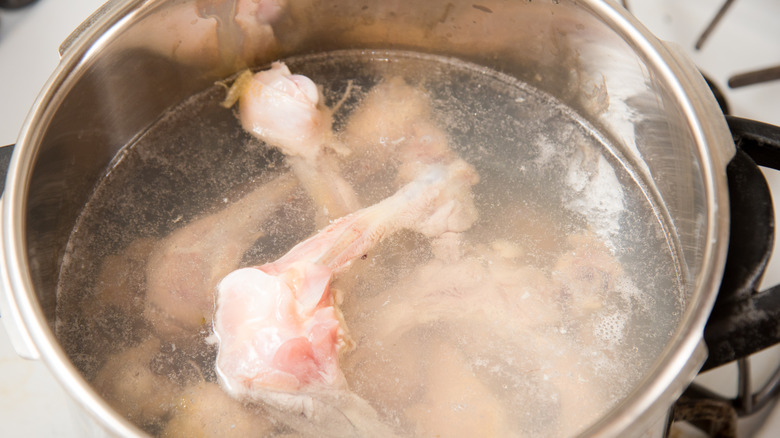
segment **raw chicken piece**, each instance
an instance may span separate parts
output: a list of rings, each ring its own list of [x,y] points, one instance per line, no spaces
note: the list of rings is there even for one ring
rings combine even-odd
[[[470,187],[477,182],[477,175],[468,164],[459,160],[447,165],[431,165],[425,172],[394,195],[375,205],[340,219],[314,236],[299,244],[277,261],[255,268],[240,269],[225,277],[218,286],[218,307],[215,318],[215,333],[220,339],[218,371],[228,392],[239,398],[252,397],[255,391],[270,387],[285,390],[297,390],[313,382],[332,384],[339,380],[337,361],[340,323],[329,289],[331,279],[386,236],[400,229],[412,229],[432,238],[444,233],[465,231],[477,218],[470,196]]]
[[[407,84],[405,80],[399,77],[392,77],[374,86],[351,114],[343,132],[339,135],[345,143],[361,161],[360,167],[370,171],[382,164],[389,162],[400,145],[411,138],[413,125],[430,120],[431,115],[429,98],[420,89]]]
[[[343,383],[337,366],[338,350],[349,345],[341,328],[340,318],[328,289],[331,272],[327,267],[303,261],[279,273],[273,263],[259,268],[244,268],[231,273],[218,284],[218,305],[214,330],[220,341],[217,371],[227,392],[239,399],[260,399],[254,394],[270,388],[287,391],[297,390],[309,384],[339,385]]]
[[[401,412],[417,399],[424,390],[423,358],[428,354],[430,343],[428,337],[423,337],[413,331],[389,341],[371,336],[369,341],[357,343],[356,348],[345,354],[340,364],[350,385],[350,390],[375,403],[378,410],[390,418],[399,417]],[[356,328],[350,321],[350,328],[353,333],[373,334],[369,328]]]
[[[299,244],[277,261],[255,268],[240,269],[228,275],[219,284],[214,330],[219,342],[217,373],[225,390],[236,399],[262,401],[284,410],[298,410],[316,427],[344,417],[342,429],[327,426],[338,435],[376,434],[378,426],[372,407],[345,388],[346,384],[338,364],[339,351],[350,345],[329,287],[332,277],[348,268],[353,260],[364,254],[385,237],[401,229],[411,229],[431,237],[447,232],[465,231],[477,218],[471,198],[470,187],[479,180],[473,169],[460,159],[448,164],[430,165],[425,172],[394,195],[371,207],[363,209],[340,219],[314,236]]]
[[[555,262],[551,272],[533,266],[522,261],[522,249],[502,240],[492,242],[489,247],[478,245],[470,249],[457,260],[443,260],[438,257],[423,265],[407,280],[387,291],[379,294],[370,302],[361,304],[361,309],[346,309],[352,313],[363,314],[372,333],[386,342],[419,325],[442,321],[463,320],[504,321],[508,327],[527,328],[580,326],[587,319],[610,303],[632,300],[639,292],[626,277],[620,264],[601,241],[592,234],[579,234],[566,237],[567,245]],[[352,324],[361,324],[360,319]]]
[[[336,141],[331,129],[332,119],[330,110],[320,103],[320,93],[315,83],[305,76],[292,74],[286,65],[280,62],[274,62],[270,69],[257,73],[249,79],[237,81],[236,87],[240,88],[239,107],[239,116],[244,129],[270,145],[279,148],[286,156],[289,164],[318,207],[318,224],[323,227],[329,220],[351,213],[359,208],[357,197],[349,183],[340,175],[338,163],[330,150],[345,154],[349,152]]]
[[[316,84],[306,76],[293,74],[283,62],[274,62],[270,68],[254,74],[250,80],[240,85],[239,108],[240,120],[244,129],[273,146],[279,148],[287,157],[301,157],[308,160],[314,160],[320,154],[322,149],[331,139],[331,115],[329,109],[320,105],[320,95]]]
[[[219,280],[237,267],[243,255],[262,233],[261,225],[284,199],[289,197],[297,186],[292,175],[283,175],[255,189],[224,209],[214,214],[200,218],[177,230],[161,241],[152,253],[146,266],[146,277],[147,289],[144,315],[149,320],[156,335],[166,341],[183,340],[207,329],[214,307],[214,289]]]
[[[479,245],[464,254],[457,260],[445,260],[435,258],[421,267],[412,275],[389,290],[380,293],[369,302],[360,303],[360,309],[347,308],[345,311],[362,316],[352,323],[358,331],[372,333],[372,337],[384,343],[392,343],[405,333],[419,326],[445,322],[459,323],[488,322],[502,324],[514,330],[534,329],[547,325],[559,324],[562,317],[561,298],[561,288],[549,279],[543,270],[516,262],[510,249],[504,248],[497,250]]]
[[[103,261],[95,286],[93,294],[84,300],[82,311],[83,315],[89,315],[92,322],[100,316],[110,312],[112,308],[120,310],[124,314],[135,316],[142,314],[144,307],[144,268],[154,247],[154,240],[150,238],[140,238],[131,243],[120,253],[107,256]]]
[[[98,372],[92,383],[96,390],[115,410],[130,420],[138,424],[147,424],[165,415],[173,409],[176,399],[180,392],[180,388],[165,376],[156,375],[151,371],[150,362],[159,351],[161,343],[157,338],[151,338],[138,345],[110,357],[104,365]]]
[[[447,134],[433,122],[430,98],[422,88],[410,85],[401,77],[393,76],[381,82],[370,90],[357,109],[352,112],[345,128],[340,137],[352,152],[347,166],[355,179],[369,186],[371,177],[379,173],[394,172],[399,186],[414,180],[428,165],[441,162],[450,162],[461,157],[452,149]],[[447,233],[436,238],[432,243],[435,256],[444,260],[457,261],[461,255],[461,236],[457,233]]]
[[[451,149],[447,135],[439,128],[427,120],[418,120],[410,130],[408,141],[403,142],[399,148],[400,158],[400,165],[398,171],[398,179],[404,182],[413,180],[428,164],[439,162],[448,162],[458,157],[456,153]]]
[[[462,355],[454,348],[446,344],[438,344],[426,353],[430,360],[427,369],[427,390],[422,403],[410,406],[406,409],[406,414],[416,425],[416,435],[423,437],[513,437],[517,435],[507,420],[507,413],[493,393],[469,369],[468,365]]]
[[[161,434],[162,437],[200,437],[204,438],[239,437],[262,437],[273,436],[276,428],[265,412],[257,406],[247,406],[231,398],[215,383],[203,382],[186,389],[179,399],[172,414],[172,418],[167,424]]]
[[[600,377],[594,357],[601,347],[582,353],[592,343],[567,308],[572,301],[573,288],[581,286],[584,295],[604,294],[606,284],[600,279],[611,274],[595,270],[601,266],[615,276],[611,281],[618,281],[617,263],[601,245],[584,236],[569,237],[570,247],[561,254],[554,274],[525,264],[522,248],[502,240],[470,249],[454,264],[433,259],[401,283],[369,300],[343,307],[345,314],[357,316],[349,321],[352,332],[364,334],[355,350],[346,355],[343,365],[350,380],[358,379],[354,389],[377,400],[393,414],[409,406],[410,398],[423,387],[426,397],[405,411],[422,436],[458,436],[458,430],[468,435],[471,427],[507,427],[504,419],[481,414],[466,416],[464,411],[490,405],[510,406],[524,413],[506,430],[536,434],[541,430],[556,432],[550,436],[570,436],[585,427],[610,404],[599,389],[613,380]],[[434,338],[443,331],[469,358],[466,362],[456,357],[432,366],[439,374],[421,377],[421,362],[435,353],[431,347],[421,350],[409,340]],[[386,353],[399,344],[407,351],[419,351],[416,362],[390,357]],[[511,386],[507,393],[483,387],[493,372],[499,374],[492,383]],[[568,278],[571,282],[565,289],[558,281]],[[478,380],[470,375],[482,366]],[[538,390],[550,395],[538,400]],[[459,356],[459,351],[450,351],[445,354]],[[394,377],[401,380],[400,386],[393,382]],[[458,399],[470,400],[459,404]]]
[[[554,266],[553,277],[563,288],[568,301],[567,306],[571,315],[577,318],[581,318],[591,314],[603,308],[608,301],[615,301],[617,285],[625,276],[621,265],[602,241],[592,234],[579,234],[566,237],[570,248],[561,255]]]
[[[359,180],[391,167],[398,175],[398,181],[402,184],[413,180],[426,165],[437,162],[448,162],[459,157],[451,148],[446,134],[433,123],[430,99],[421,88],[409,85],[402,77],[392,77],[381,82],[370,90],[360,104],[351,114],[344,130],[339,136],[352,152],[348,165]]]

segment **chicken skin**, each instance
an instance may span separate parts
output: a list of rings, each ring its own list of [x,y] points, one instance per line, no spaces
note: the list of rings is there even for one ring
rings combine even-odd
[[[243,128],[259,139],[281,150],[287,157],[288,163],[299,180],[317,206],[318,224],[324,226],[328,220],[340,217],[358,209],[359,205],[356,195],[349,183],[342,177],[334,152],[345,154],[349,151],[336,141],[332,131],[332,119],[330,109],[321,104],[320,93],[315,83],[306,76],[291,73],[288,67],[280,62],[274,62],[270,69],[258,72],[249,78],[241,76],[235,87],[239,89],[239,115]]]
[[[144,314],[158,338],[167,341],[182,340],[208,328],[214,306],[214,289],[219,280],[236,267],[247,250],[262,233],[262,225],[282,201],[290,196],[297,185],[292,175],[284,175],[258,187],[219,212],[202,217],[180,228],[164,239],[152,250],[146,265],[146,296]]]
[[[239,269],[226,276],[219,284],[214,330],[220,341],[217,369],[226,390],[237,398],[253,397],[264,389],[299,390],[314,382],[330,385],[342,381],[337,361],[339,349],[348,344],[341,330],[342,323],[329,288],[332,277],[343,271],[385,237],[401,229],[411,229],[430,237],[466,230],[476,219],[476,212],[470,198],[470,187],[479,180],[472,168],[460,159],[448,165],[432,165],[414,181],[408,184],[391,197],[339,220],[312,237],[300,243],[277,261],[259,267]]]

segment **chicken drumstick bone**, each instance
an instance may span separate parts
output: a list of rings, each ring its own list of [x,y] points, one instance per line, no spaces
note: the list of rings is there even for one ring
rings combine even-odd
[[[338,366],[338,353],[348,342],[329,288],[333,276],[346,270],[354,260],[364,254],[384,238],[401,229],[411,229],[432,238],[447,232],[460,232],[469,228],[476,219],[476,211],[472,202],[470,187],[479,180],[475,170],[458,158],[449,164],[430,164],[418,177],[389,198],[338,220],[312,237],[300,243],[277,261],[258,267],[239,269],[226,276],[218,285],[217,309],[214,322],[214,331],[219,341],[217,371],[224,388],[233,396],[240,399],[262,400],[264,390],[298,391],[310,385],[344,386],[343,376]]]
[[[279,149],[286,155],[288,164],[316,204],[319,225],[325,225],[329,219],[337,218],[359,209],[357,197],[349,183],[340,175],[338,164],[328,149],[344,154],[348,153],[347,149],[336,141],[333,134],[331,111],[321,103],[319,91],[315,83],[306,76],[292,74],[286,65],[280,62],[274,62],[270,69],[258,72],[250,77],[239,77],[233,88],[239,91],[239,115],[243,128],[256,137]],[[226,102],[230,105],[230,96]]]

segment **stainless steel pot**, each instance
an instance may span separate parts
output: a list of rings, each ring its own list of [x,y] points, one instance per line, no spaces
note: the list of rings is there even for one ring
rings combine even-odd
[[[284,56],[346,48],[401,48],[462,58],[514,76],[548,93],[579,112],[616,145],[662,201],[679,245],[684,285],[684,315],[672,338],[648,373],[624,401],[584,432],[585,436],[663,435],[669,407],[692,379],[707,356],[702,334],[719,285],[728,247],[729,209],[725,168],[735,151],[727,125],[703,79],[679,49],[660,42],[613,1],[524,1],[486,0],[481,2],[400,0],[391,2],[289,0],[270,3],[274,29],[247,29],[242,13],[243,2],[196,0],[158,1],[110,1],[75,32],[61,47],[62,60],[27,117],[9,169],[2,215],[3,319],[21,356],[43,360],[91,420],[95,434],[134,436],[142,433],[108,406],[73,367],[54,335],[57,278],[68,236],[93,186],[118,150],[173,104],[243,67],[261,65]]]

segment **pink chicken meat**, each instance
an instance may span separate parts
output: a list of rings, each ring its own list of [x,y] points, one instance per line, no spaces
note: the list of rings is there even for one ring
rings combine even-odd
[[[472,167],[459,159],[447,164],[431,164],[414,180],[387,199],[338,220],[312,237],[300,243],[277,261],[258,267],[239,269],[226,276],[219,284],[214,330],[219,342],[217,372],[226,391],[238,399],[263,400],[265,390],[294,392],[313,387],[345,387],[344,378],[338,366],[338,352],[348,344],[345,329],[329,288],[332,278],[349,267],[354,260],[362,256],[385,237],[401,229],[411,229],[432,238],[447,232],[460,232],[469,228],[477,218],[469,188],[479,180]]]

